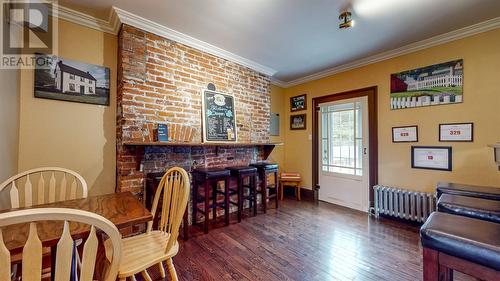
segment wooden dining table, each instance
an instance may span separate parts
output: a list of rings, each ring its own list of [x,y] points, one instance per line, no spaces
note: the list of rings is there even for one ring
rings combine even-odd
[[[8,212],[21,209],[48,208],[66,208],[77,209],[91,212],[103,216],[112,222],[122,233],[127,229],[133,226],[145,223],[152,220],[152,215],[132,193],[128,192],[124,192],[95,196],[91,196],[87,198],[73,200],[63,201],[23,208],[3,210],[0,213]],[[6,246],[12,254],[21,253],[29,233],[29,224],[20,224],[18,225],[13,225],[2,228],[3,238]],[[38,234],[43,246],[48,247],[52,247],[56,245],[62,233],[63,226],[63,222],[51,221],[37,222]],[[88,225],[77,223],[70,223],[70,231],[73,239],[85,238],[91,229]]]

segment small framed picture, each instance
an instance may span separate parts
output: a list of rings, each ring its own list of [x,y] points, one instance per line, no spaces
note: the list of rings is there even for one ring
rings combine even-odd
[[[306,110],[307,108],[307,96],[306,94],[302,94],[302,95],[291,97],[290,100],[291,112]]]
[[[305,130],[306,128],[306,114],[299,114],[297,115],[291,115],[290,118],[290,130]]]
[[[426,146],[412,146],[411,151],[411,168],[426,169],[448,171],[452,171],[452,147]]]
[[[473,123],[451,123],[447,124],[439,124],[439,142],[473,142]]]
[[[393,143],[412,142],[418,142],[418,126],[414,125],[416,126],[393,127],[392,130],[392,141]]]

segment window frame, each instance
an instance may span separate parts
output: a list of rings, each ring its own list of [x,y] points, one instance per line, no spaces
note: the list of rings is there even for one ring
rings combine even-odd
[[[320,108],[321,128],[320,126],[321,134],[320,139],[322,148],[321,155],[320,172],[323,173],[334,174],[335,176],[347,178],[361,181],[364,177],[363,172],[363,130],[358,128],[364,118],[358,115],[363,112],[363,104],[359,101],[343,103],[344,104],[353,104],[349,109],[334,109],[335,104],[326,104]],[[352,144],[354,156],[347,159],[352,159],[353,163],[352,166],[333,164],[333,158],[346,158],[344,157],[333,157],[332,151],[334,146],[332,138],[332,126],[334,115],[334,113],[349,111],[353,113],[353,120],[354,126],[352,127],[353,139]],[[350,169],[353,173],[349,173],[337,171],[330,171],[333,169]],[[326,119],[326,138],[324,132]],[[324,149],[325,140],[327,145],[326,150]]]

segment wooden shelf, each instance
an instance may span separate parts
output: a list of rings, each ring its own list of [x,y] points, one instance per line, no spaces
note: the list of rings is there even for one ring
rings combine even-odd
[[[132,146],[207,146],[230,147],[240,147],[263,146],[276,146],[283,145],[283,143],[229,143],[207,142],[203,143],[201,142],[197,143],[187,142],[147,142],[129,141],[125,141],[123,145]]]
[[[131,141],[126,141],[122,144],[135,148],[135,155],[137,166],[137,170],[139,170],[141,161],[144,156],[144,148],[148,146],[160,146],[183,147],[193,147],[197,146],[206,147],[216,147],[216,155],[220,154],[219,153],[219,148],[224,147],[262,147],[264,154],[264,159],[267,159],[274,149],[276,145],[277,146],[283,145],[283,143],[226,143],[208,142],[204,143],[200,142],[192,143],[194,142],[153,142]]]

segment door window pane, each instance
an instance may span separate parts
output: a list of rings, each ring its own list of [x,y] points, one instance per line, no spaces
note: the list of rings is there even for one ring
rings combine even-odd
[[[362,176],[362,159],[363,155],[362,138],[362,111],[360,102],[326,106],[321,108],[322,120],[322,170],[331,172]]]

